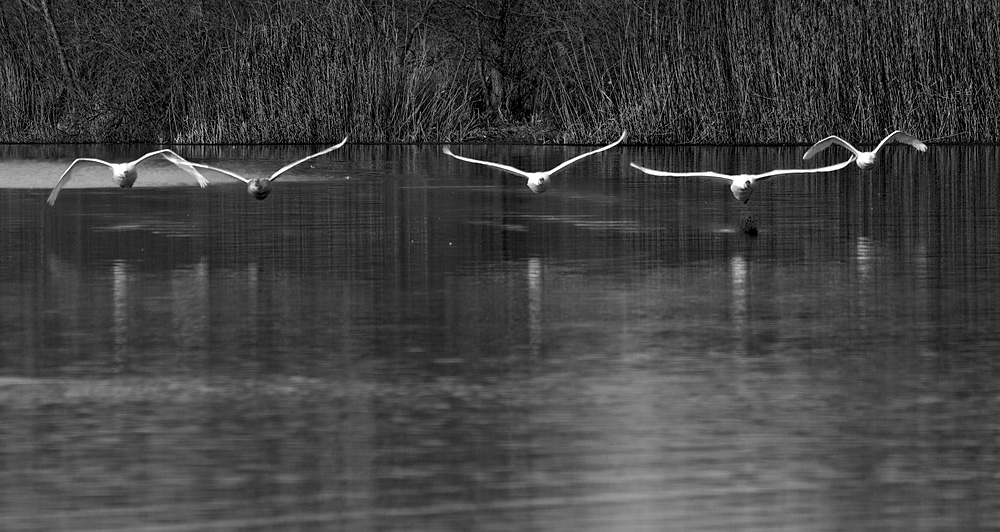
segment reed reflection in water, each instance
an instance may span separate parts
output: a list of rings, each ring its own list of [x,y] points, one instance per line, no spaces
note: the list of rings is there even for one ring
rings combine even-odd
[[[427,530],[842,530],[849,529],[992,530],[1000,520],[998,315],[1000,234],[997,152],[991,147],[935,147],[917,159],[905,150],[887,152],[878,170],[767,181],[745,207],[711,182],[654,179],[627,168],[633,159],[659,168],[689,166],[727,171],[799,165],[799,148],[625,148],[583,161],[546,195],[534,195],[513,177],[445,164],[438,147],[346,146],[342,157],[301,169],[264,203],[248,198],[239,184],[213,183],[209,188],[152,186],[169,171],[153,165],[136,189],[67,188],[54,208],[44,206],[52,171],[80,147],[12,147],[0,159],[0,201],[0,326],[0,530],[350,529]],[[181,154],[228,167],[295,159],[308,146],[266,150],[208,147]],[[572,157],[580,148],[496,146],[483,156],[531,168]],[[761,223],[758,237],[741,235],[737,224],[750,213]]]

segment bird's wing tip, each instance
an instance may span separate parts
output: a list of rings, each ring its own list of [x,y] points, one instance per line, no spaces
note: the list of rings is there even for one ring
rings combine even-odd
[[[802,159],[807,160],[811,159],[817,153],[821,150],[818,148],[823,141],[820,141],[808,148],[806,152],[803,154]]]

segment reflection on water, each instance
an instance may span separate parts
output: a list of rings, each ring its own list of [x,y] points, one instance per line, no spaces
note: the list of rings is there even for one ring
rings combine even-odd
[[[740,255],[733,255],[730,260],[731,275],[732,281],[732,320],[734,328],[745,336],[749,332],[747,329],[749,325],[749,315],[748,302],[749,298],[748,287],[748,266],[746,260]]]
[[[112,267],[112,276],[113,280],[112,293],[113,308],[112,312],[113,322],[114,360],[118,363],[127,356],[127,341],[129,309],[128,300],[128,277],[124,261],[116,260]]]
[[[1000,186],[992,176],[998,153],[991,147],[933,147],[926,155],[891,149],[877,170],[769,180],[745,207],[715,182],[647,177],[627,167],[633,159],[654,167],[714,168],[723,173],[799,165],[799,148],[625,148],[585,160],[562,175],[547,194],[534,195],[517,180],[483,168],[445,164],[438,147],[350,146],[278,182],[266,202],[251,200],[239,183],[160,187],[157,166],[144,186],[126,191],[103,183],[65,191],[53,209],[43,203],[59,171],[89,147],[0,147],[0,309],[0,530],[775,530],[994,530],[1000,519],[1000,382],[995,354],[1000,348]],[[264,175],[310,148],[191,147],[188,157]],[[490,156],[527,167],[548,167],[583,148],[501,146]],[[100,147],[100,158],[126,159],[134,148]],[[748,213],[759,223],[756,238],[737,230]]]
[[[530,349],[532,355],[537,356],[540,352],[543,330],[541,321],[542,317],[542,263],[539,257],[531,257],[527,259],[527,270],[529,301],[528,306],[529,341]]]

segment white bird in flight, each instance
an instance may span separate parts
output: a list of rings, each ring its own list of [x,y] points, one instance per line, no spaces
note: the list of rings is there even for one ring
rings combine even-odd
[[[443,148],[444,153],[459,160],[493,167],[506,172],[526,178],[528,187],[535,193],[543,193],[549,188],[552,175],[575,162],[587,157],[609,149],[621,143],[627,136],[624,130],[622,135],[615,141],[610,144],[574,157],[547,171],[528,172],[505,164],[475,159],[456,155],[451,151],[449,145]]]
[[[187,161],[168,148],[155,151],[150,152],[133,161],[122,163],[111,163],[97,158],[78,158],[71,163],[61,176],[47,200],[50,206],[54,204],[61,189],[69,182],[73,168],[79,163],[86,162],[102,164],[111,168],[113,182],[124,189],[132,187],[138,176],[137,165],[149,158],[158,155],[162,155],[174,164],[195,177],[202,188],[208,186],[208,181]]]
[[[863,152],[859,150],[846,141],[834,135],[826,137],[809,148],[803,156],[803,160],[808,160],[821,151],[834,144],[838,144],[846,148],[856,157],[858,167],[864,170],[873,167],[876,163],[876,155],[883,146],[892,141],[908,144],[914,147],[921,152],[927,151],[927,145],[916,138],[904,132],[897,130],[888,135],[878,143],[875,149],[869,152]]]
[[[839,170],[849,165],[854,161],[856,157],[852,156],[848,161],[824,167],[805,169],[780,169],[760,174],[747,174],[729,175],[709,171],[699,172],[671,172],[655,170],[643,167],[633,162],[629,165],[645,173],[656,176],[677,177],[703,177],[724,180],[730,183],[730,189],[736,198],[744,203],[748,202],[756,184],[760,182],[780,175],[803,174],[829,172]]]
[[[290,169],[306,161],[341,148],[347,141],[348,137],[345,137],[340,143],[286,165],[275,172],[269,178],[257,178],[253,179],[247,178],[233,172],[220,168],[200,163],[196,163],[188,161],[186,163],[198,168],[219,172],[239,180],[247,184],[247,191],[250,195],[259,200],[265,199],[271,192],[271,182]]]

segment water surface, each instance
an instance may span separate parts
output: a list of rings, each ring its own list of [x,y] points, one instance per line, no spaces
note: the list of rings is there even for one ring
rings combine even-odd
[[[1000,190],[995,147],[891,148],[876,170],[781,178],[764,182],[745,206],[718,182],[645,176],[627,163],[674,170],[758,171],[803,165],[800,147],[712,147],[620,148],[592,157],[556,175],[548,193],[533,195],[520,179],[444,157],[439,146],[348,146],[281,177],[266,201],[253,200],[240,183],[212,174],[206,190],[166,163],[143,165],[135,189],[114,188],[105,169],[82,170],[49,208],[44,199],[66,166],[78,156],[128,160],[147,151],[141,146],[0,146],[0,456],[0,530],[776,530],[995,530],[1000,519],[1000,311]],[[282,147],[179,147],[182,156],[263,177],[314,148]],[[533,169],[548,168],[588,148],[468,145],[455,151]],[[738,228],[750,216],[760,231],[752,238]],[[832,164],[840,153],[830,150],[816,165]]]

